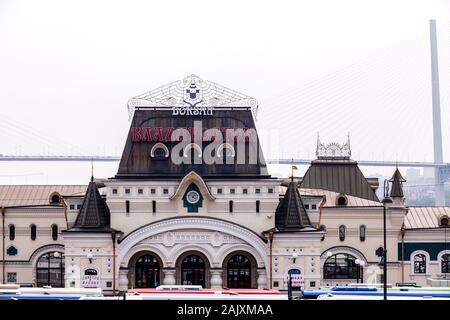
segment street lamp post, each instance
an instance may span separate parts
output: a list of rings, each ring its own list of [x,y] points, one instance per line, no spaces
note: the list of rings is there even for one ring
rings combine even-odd
[[[360,264],[361,260],[360,259],[356,259],[355,262],[355,263],[357,266],[357,275],[356,273],[357,280],[357,284],[359,283],[360,273]]]
[[[359,265],[360,265],[359,271],[360,270],[359,274],[361,281],[361,283],[364,283],[364,275],[363,277],[364,271],[365,261],[363,260],[361,260]]]
[[[383,249],[383,296],[384,300],[387,300],[387,241],[386,220],[386,205],[390,203],[392,203],[392,200],[389,196],[389,183],[387,179],[385,179],[384,182],[384,197],[382,201],[383,205],[383,242],[384,240]]]

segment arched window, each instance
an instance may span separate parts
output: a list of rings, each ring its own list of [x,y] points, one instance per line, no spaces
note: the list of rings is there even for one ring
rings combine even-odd
[[[248,257],[244,255],[240,254],[236,254],[230,258],[227,264],[227,286],[230,288],[251,288],[251,263]]]
[[[181,265],[181,279],[182,285],[200,285],[205,288],[206,268],[206,264],[202,257],[194,254],[193,255],[189,255],[184,258]]]
[[[60,198],[59,194],[55,194],[53,195],[52,195],[51,199],[51,203],[54,204],[58,204],[60,202]]]
[[[160,285],[160,264],[158,260],[155,256],[147,254],[140,257],[137,261],[135,267],[135,276],[136,274],[135,283],[136,288],[154,288]]]
[[[347,197],[343,194],[339,194],[336,199],[336,205],[340,206],[344,206],[347,205],[348,201]]]
[[[52,238],[55,242],[58,238],[58,226],[55,224],[54,224],[51,226]]]
[[[365,241],[366,235],[366,227],[365,225],[361,225],[359,228],[360,237],[360,241]]]
[[[339,239],[340,241],[344,241],[345,239],[346,229],[345,225],[340,225],[339,228]]]
[[[15,239],[15,227],[12,223],[10,226],[9,224],[9,238],[11,241]]]
[[[324,279],[358,279],[358,266],[355,262],[356,258],[351,255],[343,253],[333,255],[327,259],[324,265]]]
[[[64,287],[64,256],[58,252],[52,253],[47,253],[41,256],[38,260],[36,269],[37,285],[39,287],[45,286],[58,287]]]
[[[446,253],[447,254],[443,254],[441,258],[441,273],[450,273],[450,254]]]
[[[229,143],[225,143],[221,145],[220,145],[217,150],[217,155],[218,157],[224,159],[222,160],[224,164],[232,164],[234,163],[235,151],[234,147],[230,144]]]
[[[166,145],[165,145],[162,143],[156,143],[152,148],[150,153],[151,157],[157,159],[155,160],[166,159],[169,157],[169,150]]]
[[[201,164],[202,162],[202,150],[200,146],[198,144],[194,143],[190,143],[185,147],[183,152],[183,156],[190,159],[189,165],[190,164]]]
[[[414,273],[421,274],[425,274],[426,272],[426,256],[423,254],[416,254],[414,257]]]
[[[36,225],[32,224],[30,227],[30,234],[31,240],[34,240],[32,241],[36,240],[37,234],[37,229]]]
[[[126,210],[127,215],[130,211],[130,201],[128,200],[125,201],[126,209]]]

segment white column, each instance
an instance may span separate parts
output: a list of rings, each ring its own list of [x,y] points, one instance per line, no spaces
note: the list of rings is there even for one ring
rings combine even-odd
[[[258,276],[257,281],[258,289],[261,289],[268,288],[267,281],[266,271],[265,268],[258,268],[257,270]]]
[[[174,285],[176,284],[175,273],[177,271],[173,268],[164,268],[162,269],[164,277],[163,280],[163,285]]]
[[[223,283],[222,279],[223,269],[221,268],[211,268],[210,271],[211,275],[210,280],[210,284],[211,288],[221,288],[223,287]]]
[[[120,268],[119,271],[118,283],[118,287],[119,291],[127,291],[128,289],[129,282],[128,275],[128,268]]]

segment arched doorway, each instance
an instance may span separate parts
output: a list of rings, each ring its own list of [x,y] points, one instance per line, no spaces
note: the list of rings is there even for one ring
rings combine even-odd
[[[154,288],[160,285],[160,265],[158,259],[152,255],[148,254],[140,257],[137,259],[135,267],[135,288]]]
[[[357,279],[360,277],[359,272],[359,267],[356,263],[356,257],[352,255],[345,253],[339,253],[331,256],[326,260],[323,269],[324,274],[323,279]]]
[[[39,257],[36,267],[36,285],[39,287],[45,286],[58,287],[64,287],[64,275],[65,271],[64,256],[61,252],[51,252],[50,253],[46,253]]]
[[[252,265],[249,258],[242,254],[233,255],[228,261],[226,270],[227,278],[227,286],[230,288],[252,288]]]
[[[162,264],[161,260],[157,255],[150,251],[140,251],[132,256],[129,262],[128,272],[129,278],[129,286],[132,288],[155,288],[161,284],[161,270]]]
[[[180,265],[181,285],[200,285],[205,288],[207,284],[207,266],[206,259],[203,255],[196,253],[191,253],[180,257]]]
[[[256,261],[252,255],[244,251],[234,251],[227,256],[223,261],[224,279],[225,286],[229,288],[257,288],[257,279],[258,275],[256,269],[257,265]]]

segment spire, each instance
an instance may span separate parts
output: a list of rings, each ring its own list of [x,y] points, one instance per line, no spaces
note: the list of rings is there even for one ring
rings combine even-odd
[[[280,202],[276,211],[275,218],[275,222],[276,226],[280,231],[289,230],[295,231],[309,227],[311,228],[312,226],[298,190],[296,182],[290,181],[288,187],[283,199]]]
[[[91,182],[95,181],[94,180],[94,172],[93,159],[91,159]]]
[[[108,207],[106,203],[100,194],[97,186],[95,182],[91,181],[88,186],[82,205],[75,222],[73,228],[86,229],[92,229],[96,230],[101,229],[110,229],[110,212]]]
[[[390,194],[390,197],[397,197],[402,198],[404,197],[403,188],[403,182],[407,182],[406,181],[401,174],[398,168],[398,165],[396,165],[396,169],[392,177],[389,181],[392,182],[392,186]]]

